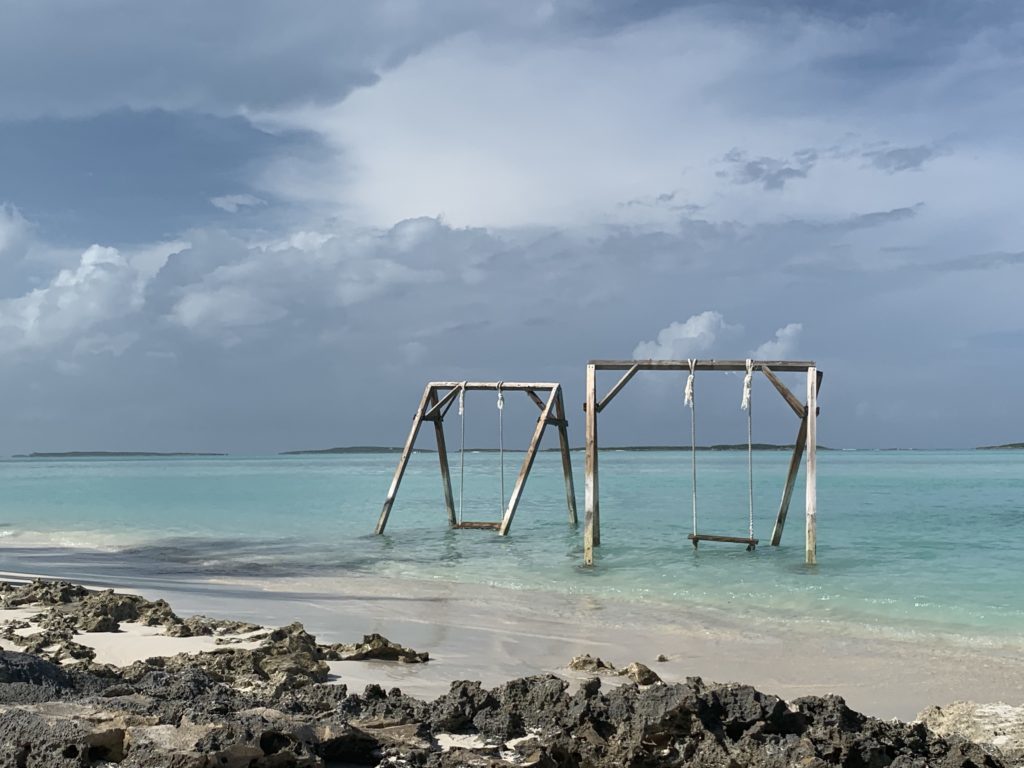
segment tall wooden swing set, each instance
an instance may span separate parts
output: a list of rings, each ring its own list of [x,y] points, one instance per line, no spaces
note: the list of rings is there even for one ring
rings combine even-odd
[[[690,409],[692,531],[687,535],[695,550],[701,542],[741,544],[750,552],[760,543],[754,535],[752,384],[755,372],[763,373],[800,421],[770,541],[772,546],[779,546],[802,459],[806,461],[805,524],[805,562],[816,564],[816,467],[817,397],[823,375],[812,361],[709,360],[594,360],[587,363],[586,398],[584,565],[593,566],[595,549],[601,544],[598,456],[598,416],[639,371],[682,372],[687,374],[683,403]],[[422,425],[428,421],[433,423],[448,526],[455,530],[492,530],[503,536],[508,535],[547,426],[557,427],[569,523],[577,525],[577,513],[565,409],[561,386],[557,383],[513,382],[434,382],[426,385],[376,526],[376,534],[383,534]],[[747,465],[748,499],[746,536],[706,533],[699,528],[696,393],[696,373],[706,371],[744,373],[742,407],[747,413]],[[497,394],[500,500],[498,520],[464,520],[466,392],[491,391]],[[504,462],[504,398],[506,392],[524,392],[541,410],[510,496],[506,500]],[[444,419],[457,402],[460,430],[458,504],[453,491]],[[778,377],[776,373],[806,373],[807,380],[806,401],[801,401]],[[597,397],[597,371],[622,371],[621,377],[601,399]]]

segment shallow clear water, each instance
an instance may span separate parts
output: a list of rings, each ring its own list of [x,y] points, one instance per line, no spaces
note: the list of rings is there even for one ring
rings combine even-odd
[[[1018,637],[1024,628],[1024,457],[1023,451],[819,452],[819,566],[803,565],[803,493],[798,483],[782,548],[763,545],[751,554],[737,546],[706,544],[696,553],[685,538],[691,526],[689,453],[609,451],[601,454],[602,544],[595,569],[582,569],[582,530],[569,527],[558,454],[539,456],[509,538],[487,531],[448,531],[435,453],[414,455],[384,536],[371,535],[398,456],[390,454],[235,458],[17,460],[0,461],[0,569],[106,580],[146,575],[185,580],[222,576],[275,577],[360,573],[473,582],[520,589],[543,589],[656,601],[684,609],[691,604],[740,611],[749,616],[795,618],[902,633],[942,632],[985,642]],[[700,528],[706,532],[745,536],[747,526],[746,454],[739,452],[699,452]],[[498,455],[470,452],[466,458],[465,519],[499,519]],[[755,453],[755,535],[768,542],[788,461],[787,452]],[[510,492],[522,453],[506,453],[506,492]],[[573,453],[582,521],[582,453]]]

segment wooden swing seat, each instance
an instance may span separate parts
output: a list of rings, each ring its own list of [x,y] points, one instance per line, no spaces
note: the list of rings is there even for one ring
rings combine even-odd
[[[697,548],[700,541],[705,541],[727,543],[734,543],[746,545],[748,551],[754,550],[759,542],[757,538],[729,536],[706,534],[697,534],[689,533],[688,538],[693,544],[694,548]]]
[[[501,522],[473,521],[465,521],[460,523],[456,523],[450,527],[456,529],[496,530],[499,530],[501,526]]]

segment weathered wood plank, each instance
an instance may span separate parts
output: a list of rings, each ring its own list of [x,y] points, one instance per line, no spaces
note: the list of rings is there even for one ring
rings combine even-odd
[[[597,416],[596,381],[596,366],[592,363],[587,365],[586,380],[586,404],[585,475],[585,518],[584,541],[584,564],[591,567],[594,561],[593,552],[594,547],[599,546],[600,537],[599,528]]]
[[[805,496],[806,516],[805,560],[808,565],[816,565],[816,444],[817,422],[817,394],[819,382],[816,369],[812,366],[807,373],[807,394],[806,483],[806,492]]]
[[[465,521],[460,523],[456,522],[452,527],[454,529],[479,530],[494,530],[496,531],[500,529],[501,523],[497,522],[481,521]]]
[[[687,537],[693,544],[696,548],[699,542],[704,541],[726,543],[736,543],[746,545],[748,550],[754,549],[760,541],[755,538],[705,534],[696,534],[690,533]]]
[[[557,395],[555,410],[558,417],[558,431],[567,503],[569,522],[574,526],[578,524],[578,518],[573,475],[572,471],[570,446],[567,428],[568,423],[561,387],[556,391]]]
[[[423,421],[423,417],[429,398],[434,390],[432,386],[428,384],[425,389],[413,420],[413,422],[380,514],[375,531],[378,535],[383,534],[403,476],[413,449],[416,439]]]
[[[769,366],[761,365],[761,371],[769,380],[790,406],[798,418],[804,418],[805,407],[792,392],[774,373]]]
[[[596,406],[598,414],[602,411],[631,379],[639,371],[639,363],[629,368],[627,371]]]
[[[594,365],[596,370],[629,370],[633,365],[638,365],[638,370],[668,370],[689,371],[689,362],[685,360],[591,360],[587,365]],[[816,364],[812,361],[790,361],[764,360],[754,362],[755,371],[767,364],[773,371],[786,372],[805,372]],[[746,371],[746,360],[697,360],[695,366],[695,370],[706,371]]]
[[[523,391],[527,390],[542,391],[550,391],[559,386],[557,382],[489,382],[469,381],[465,382],[457,381],[434,381],[429,384],[439,391],[444,391],[455,388],[461,388],[464,384],[467,391],[496,390],[499,383],[504,391]]]
[[[537,421],[536,426],[510,497],[504,516],[499,529],[499,534],[503,536],[507,535],[511,525],[522,495],[527,480],[532,467],[544,433],[550,413],[556,401],[557,389],[551,391],[545,407]]]

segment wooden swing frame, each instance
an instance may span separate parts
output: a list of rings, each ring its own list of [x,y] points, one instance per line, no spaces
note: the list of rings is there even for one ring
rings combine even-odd
[[[816,440],[818,408],[817,397],[823,375],[812,361],[753,361],[753,370],[764,374],[801,421],[789,465],[786,481],[771,538],[771,546],[779,546],[802,458],[806,455],[805,533],[805,560],[807,564],[816,564]],[[594,565],[594,548],[600,546],[600,518],[598,456],[598,415],[639,371],[691,371],[689,360],[592,360],[587,364],[585,413],[586,420],[584,565]],[[747,360],[696,360],[692,371],[747,371]],[[807,399],[802,403],[777,376],[775,372],[804,372],[807,376]],[[597,372],[602,370],[625,371],[603,398],[598,399],[596,386]],[[746,543],[757,540],[736,537],[689,534],[695,546],[701,540]]]
[[[505,382],[453,382],[433,381],[426,385],[383,506],[376,528],[376,534],[383,534],[403,476],[414,448],[420,429],[424,422],[433,422],[449,528],[457,529],[496,530],[502,537],[508,534],[547,425],[557,426],[558,431],[566,494],[569,524],[577,525],[577,512],[566,417],[561,385],[557,383]],[[510,497],[500,522],[461,521],[457,519],[450,472],[443,420],[463,391],[500,391],[505,392],[522,391],[540,408],[540,414]],[[547,392],[546,400],[540,396]]]

